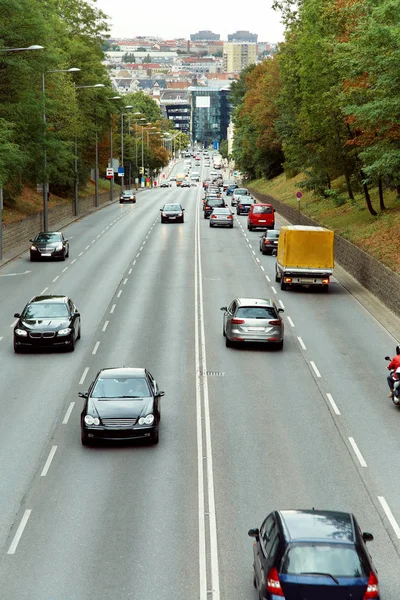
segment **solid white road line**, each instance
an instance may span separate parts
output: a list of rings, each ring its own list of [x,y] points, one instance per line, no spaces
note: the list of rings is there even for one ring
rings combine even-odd
[[[367,464],[360,451],[353,437],[348,437],[348,439],[353,449],[353,450],[357,457],[361,466],[363,467],[367,467]]]
[[[126,284],[128,280],[128,278],[125,278],[123,282],[123,285],[127,285]]]
[[[62,424],[67,424],[70,416],[75,405],[75,403],[76,402],[72,401],[69,406],[62,422]]]
[[[395,533],[397,538],[400,539],[400,528],[395,518],[394,517],[392,512],[384,497],[382,496],[378,496],[378,499]]]
[[[48,457],[41,473],[41,477],[45,477],[46,476],[49,469],[54,456],[57,450],[57,446],[52,446]]]
[[[336,415],[341,415],[340,411],[337,406],[331,394],[330,393],[326,393],[327,397]]]
[[[307,349],[301,337],[299,337],[297,338],[303,350],[306,350]]]
[[[102,327],[102,332],[105,332],[109,323],[109,321],[106,321],[104,324],[103,329]]]
[[[292,326],[290,327],[295,327],[294,323],[289,315],[288,317],[287,315],[287,319],[289,323]]]
[[[68,267],[65,267],[62,271],[63,274],[67,269],[68,271]]]
[[[14,554],[16,550],[25,528],[31,513],[31,509],[26,509],[19,525],[12,542],[7,553],[8,554]]]
[[[321,378],[321,375],[314,361],[310,361],[310,363],[315,373],[318,378]]]
[[[57,281],[59,279],[59,275],[55,277],[52,281],[53,283]]]
[[[282,301],[280,299],[279,301],[280,307],[283,309],[285,309],[285,307]]]
[[[122,292],[122,290],[118,290],[120,291],[117,293],[117,298],[119,298],[121,296]]]
[[[92,355],[95,355],[96,354],[100,344],[100,341],[97,341],[92,352]]]
[[[48,289],[48,287],[44,288],[40,293],[40,295],[44,295],[45,293]]]
[[[11,328],[15,327],[16,323],[17,325],[18,319],[17,319],[10,325],[10,329]]]
[[[116,304],[113,304],[110,310],[111,315],[113,312],[114,314],[115,307],[116,309]]]
[[[83,372],[83,373],[79,382],[79,385],[82,385],[84,382],[86,377],[89,370],[89,367],[86,367]]]

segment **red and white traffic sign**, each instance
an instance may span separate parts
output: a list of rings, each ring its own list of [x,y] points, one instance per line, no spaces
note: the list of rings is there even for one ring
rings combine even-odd
[[[298,191],[296,194],[296,196],[298,199],[302,198],[303,195],[301,191]]]
[[[112,179],[114,176],[113,168],[112,167],[110,168],[106,168],[106,178],[108,179]]]

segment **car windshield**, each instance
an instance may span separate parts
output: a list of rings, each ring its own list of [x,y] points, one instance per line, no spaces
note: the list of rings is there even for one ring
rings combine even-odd
[[[169,204],[164,206],[164,211],[181,211],[181,206],[177,204]]]
[[[271,207],[267,206],[255,206],[253,210],[253,213],[256,214],[271,214],[273,211]]]
[[[133,191],[131,190],[126,190],[122,193],[125,195],[133,195]]]
[[[266,232],[266,237],[276,239],[280,238],[279,237],[279,231],[271,230],[270,230]]]
[[[124,398],[138,398],[149,397],[150,395],[149,387],[145,378],[138,378],[121,377],[119,378],[99,378],[96,383],[91,395],[93,398],[105,398],[109,399]]]
[[[247,195],[248,193],[246,189],[242,189],[238,188],[240,189],[235,189],[234,194],[236,195],[234,196],[241,195]]]
[[[221,206],[223,202],[222,200],[218,199],[208,199],[207,202],[208,206]]]
[[[37,302],[28,305],[25,309],[22,315],[22,318],[27,319],[42,319],[59,318],[63,318],[68,317],[69,314],[67,305],[63,303],[51,303],[45,302],[41,303]]]
[[[61,242],[62,240],[62,235],[59,233],[39,233],[35,239],[35,241],[40,243],[55,242]]]
[[[276,319],[277,317],[274,307],[262,306],[250,306],[248,307],[239,307],[236,314],[236,317],[244,318],[259,319]]]
[[[230,214],[230,210],[225,208],[216,208],[213,210],[213,214]]]
[[[253,203],[253,199],[251,198],[244,197],[240,202],[241,205],[251,205]]]
[[[354,547],[349,545],[336,544],[332,545],[328,544],[299,544],[291,547],[285,557],[282,566],[281,572],[285,574],[295,575],[306,574],[327,574],[334,577],[364,577],[366,573],[359,556]]]

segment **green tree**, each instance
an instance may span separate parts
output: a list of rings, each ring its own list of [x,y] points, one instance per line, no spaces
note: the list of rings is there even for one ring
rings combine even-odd
[[[221,140],[219,148],[219,151],[222,157],[224,158],[228,158],[228,141],[226,140]]]

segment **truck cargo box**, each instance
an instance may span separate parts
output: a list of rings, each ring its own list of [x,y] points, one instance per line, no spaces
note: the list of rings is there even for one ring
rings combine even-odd
[[[280,230],[277,258],[277,263],[285,269],[305,269],[332,270],[334,266],[334,232],[323,227],[303,226],[298,225],[296,226],[282,226]]]

